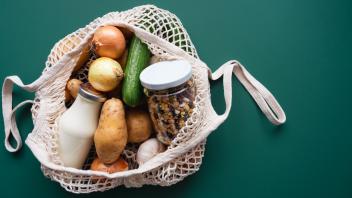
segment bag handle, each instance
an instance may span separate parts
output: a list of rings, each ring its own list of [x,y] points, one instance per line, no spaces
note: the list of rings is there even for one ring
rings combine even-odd
[[[211,80],[216,80],[223,76],[224,95],[226,107],[225,111],[222,115],[218,115],[221,121],[224,121],[228,117],[232,104],[232,73],[233,73],[250,94],[264,114],[265,114],[269,121],[275,125],[283,124],[286,120],[286,116],[284,111],[278,102],[269,90],[266,88],[249,73],[241,63],[235,60],[231,60],[224,64],[213,73],[209,69],[209,76]]]
[[[21,107],[26,104],[33,103],[33,100],[27,100],[20,103],[12,110],[12,100],[13,84],[15,84],[27,91],[32,92],[38,90],[41,80],[34,81],[34,82],[25,86],[18,76],[9,76],[4,79],[2,90],[2,106],[4,122],[5,134],[5,145],[6,149],[10,152],[15,152],[19,150],[22,146],[22,141],[17,125],[15,117],[15,112]],[[16,142],[16,147],[12,146],[9,141],[10,135],[12,135]]]

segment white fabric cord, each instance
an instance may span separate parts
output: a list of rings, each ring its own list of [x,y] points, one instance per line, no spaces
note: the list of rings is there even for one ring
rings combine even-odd
[[[25,100],[17,105],[12,111],[10,115],[11,119],[11,123],[10,121],[11,126],[10,131],[11,129],[11,133],[16,141],[17,144],[15,148],[12,147],[9,141],[10,135],[10,133],[7,133],[5,139],[5,146],[7,149],[8,150],[12,152],[18,151],[22,146],[22,139],[19,132],[16,121],[16,116],[15,112],[21,107],[27,104],[33,104],[33,100]]]
[[[235,60],[233,60],[225,63],[213,73],[209,76],[212,80],[216,80],[222,76],[223,76],[224,91],[224,95],[226,107],[225,112],[221,115],[218,116],[223,120],[227,118],[231,108],[232,104],[232,73],[234,73],[238,79],[250,94],[256,102],[259,107],[269,120],[271,122],[275,125],[283,124],[286,120],[286,115],[282,108],[270,91],[266,88],[249,73],[241,63]]]
[[[24,89],[28,91],[36,91],[38,87],[39,84],[35,82],[31,84],[27,85],[24,85],[20,78],[17,76],[10,76],[5,78],[3,85],[2,92],[2,105],[4,122],[5,132],[5,145],[6,149],[10,152],[15,152],[19,150],[22,146],[22,140],[18,130],[15,118],[15,113],[17,109],[24,105],[29,103],[33,103],[33,101],[32,100],[28,100],[24,101],[19,104],[13,109],[12,108],[12,98],[13,84],[15,84]],[[10,144],[9,140],[11,133],[14,138],[16,142],[16,146],[15,148]]]

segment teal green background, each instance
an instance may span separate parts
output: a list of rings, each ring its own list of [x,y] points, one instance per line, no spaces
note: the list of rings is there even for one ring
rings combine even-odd
[[[139,189],[129,189],[122,187],[102,193],[95,193],[87,195],[74,195],[65,191],[58,184],[44,177],[40,169],[40,165],[25,145],[19,153],[13,154],[6,152],[4,146],[0,146],[0,158],[1,162],[0,197],[136,197],[222,197],[253,198],[266,197],[270,198],[325,197],[333,198],[352,197],[352,166],[351,87],[352,5],[351,1],[295,0],[273,0],[261,1],[247,0],[225,1],[192,1],[188,0],[168,1],[43,1],[20,1],[0,0],[0,79],[13,74],[19,75],[26,84],[36,79],[42,72],[46,58],[55,42],[66,35],[85,25],[95,18],[111,11],[125,10],[149,2],[174,13],[180,18],[191,37],[201,58],[214,70],[229,59],[236,59],[242,62],[253,75],[272,91],[287,113],[287,123],[280,127],[275,127],[268,122],[249,95],[233,76],[233,105],[231,113],[226,122],[208,137],[205,156],[200,170],[183,181],[170,187],[147,186]],[[33,126],[28,107],[16,114],[20,130],[23,138],[31,131]],[[219,113],[224,112],[222,81],[212,83],[212,97],[213,103]],[[16,88],[14,94],[14,105],[27,98],[32,99],[33,95]],[[5,138],[1,132],[0,139]]]

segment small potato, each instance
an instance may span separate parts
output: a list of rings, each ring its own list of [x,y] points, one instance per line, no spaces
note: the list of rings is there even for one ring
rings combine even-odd
[[[54,50],[59,50],[63,53],[56,53],[58,54],[58,58],[60,58],[64,55],[68,53],[78,46],[81,42],[81,38],[78,35],[74,34],[64,38],[58,45]],[[90,40],[83,49],[77,62],[73,70],[73,72],[76,72],[87,62],[90,57],[90,42],[91,44]]]
[[[69,103],[72,99],[72,94],[71,96],[70,92],[67,88],[66,86],[65,89],[65,103]]]
[[[90,47],[91,47],[89,43],[91,42],[89,42],[83,49],[78,60],[77,61],[76,65],[73,70],[73,72],[76,72],[80,70],[83,65],[87,62],[88,62],[88,61],[90,57]]]
[[[59,50],[63,53],[58,53],[58,58],[60,58],[64,55],[68,53],[73,49],[78,46],[80,42],[80,38],[76,35],[71,35],[64,38],[58,44],[55,50]]]
[[[138,109],[129,109],[126,114],[126,119],[128,135],[128,142],[133,143],[140,143],[148,139],[151,135],[153,131],[152,124],[152,122],[149,116],[149,113],[145,111]]]
[[[124,160],[121,158],[120,158],[113,163],[111,164],[104,164],[98,157],[96,158],[95,158],[91,165],[91,170],[95,171],[99,171],[106,172],[111,174],[112,173],[124,171],[128,170],[128,163]]]
[[[72,97],[75,98],[77,97],[80,87],[80,86],[82,83],[83,82],[77,79],[70,79],[67,83],[67,88],[69,91]]]

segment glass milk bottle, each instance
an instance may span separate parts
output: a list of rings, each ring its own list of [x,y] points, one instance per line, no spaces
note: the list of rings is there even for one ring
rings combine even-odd
[[[79,93],[77,97],[72,105],[67,111],[63,113],[59,121],[59,154],[64,165],[65,166],[80,169],[82,168],[93,143],[93,139],[94,133],[97,127],[99,118],[100,111],[103,103],[106,99],[103,95],[91,89],[89,85],[85,84],[80,87]]]

